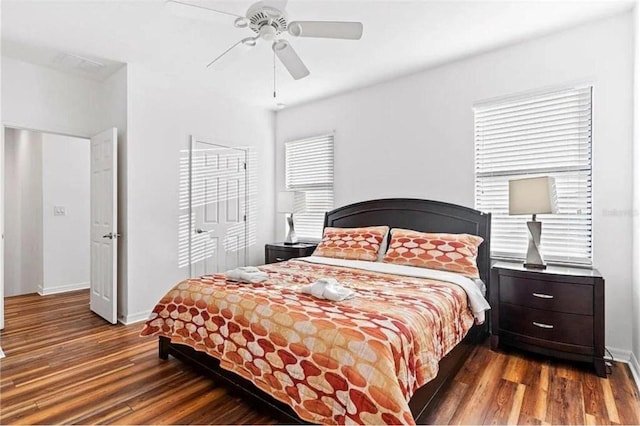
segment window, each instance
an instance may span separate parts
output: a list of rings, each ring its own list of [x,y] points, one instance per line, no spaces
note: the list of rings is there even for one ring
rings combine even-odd
[[[289,142],[285,144],[285,177],[287,190],[305,192],[303,213],[295,213],[295,222],[296,234],[300,240],[319,240],[322,236],[322,232],[325,212],[333,210],[333,181],[334,161],[333,152],[333,135],[327,135],[307,139]],[[302,202],[296,202],[297,206]]]
[[[528,237],[525,216],[508,216],[508,180],[527,176],[542,176],[547,175],[555,177],[558,202],[558,215],[537,215],[542,224],[541,252],[547,262],[590,265],[592,260],[592,91],[591,86],[544,92],[535,95],[479,104],[474,107],[475,125],[475,203],[477,210],[492,212],[492,238],[491,245],[492,257],[501,258],[523,259],[526,252]]]

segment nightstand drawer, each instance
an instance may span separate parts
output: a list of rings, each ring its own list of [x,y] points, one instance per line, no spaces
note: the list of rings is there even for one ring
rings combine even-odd
[[[309,256],[313,253],[317,245],[318,244],[304,243],[299,243],[291,245],[280,243],[274,244],[265,244],[265,264],[273,263],[285,261],[293,258]]]
[[[268,258],[266,259],[267,263],[273,263],[285,261],[295,257],[297,253],[292,252],[291,250],[285,249],[271,248],[268,252]]]
[[[544,340],[584,346],[594,346],[593,330],[594,324],[592,316],[581,315],[541,310],[506,304],[500,304],[500,329],[511,332]]]
[[[505,275],[500,278],[500,302],[504,302],[531,308],[576,314],[593,315],[593,285],[573,284],[520,278]]]

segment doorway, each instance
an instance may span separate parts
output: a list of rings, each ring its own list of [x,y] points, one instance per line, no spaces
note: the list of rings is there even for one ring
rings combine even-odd
[[[0,253],[0,280],[2,303],[7,296],[32,293],[47,294],[90,288],[90,309],[114,325],[117,321],[117,203],[117,128],[110,128],[90,138],[79,137],[3,126],[0,171],[3,192],[0,204],[0,224],[4,230]],[[0,328],[5,326],[3,308],[0,312]]]
[[[190,214],[191,220],[189,245],[190,261],[190,276],[195,277],[220,272],[246,265],[247,243],[247,150],[226,146],[192,137],[190,155]]]
[[[89,228],[90,218],[90,144],[89,139],[22,129],[4,128],[4,215],[5,219],[4,280],[4,297],[38,292],[43,295],[88,288],[90,284]]]

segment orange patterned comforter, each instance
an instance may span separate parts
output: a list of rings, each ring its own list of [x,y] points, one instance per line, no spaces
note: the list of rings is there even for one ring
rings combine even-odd
[[[467,294],[457,285],[439,281],[385,274],[293,260],[259,267],[270,275],[267,281],[257,284],[241,284],[228,281],[223,273],[184,281],[173,288],[155,307],[141,334],[167,336],[175,343],[185,344],[218,358],[222,367],[250,380],[262,390],[291,406],[303,420],[325,424],[415,424],[407,403],[415,391],[437,375],[439,361],[463,338],[475,321],[467,305]],[[299,287],[323,277],[333,277],[356,292],[356,298],[341,302],[321,300],[299,292]]]

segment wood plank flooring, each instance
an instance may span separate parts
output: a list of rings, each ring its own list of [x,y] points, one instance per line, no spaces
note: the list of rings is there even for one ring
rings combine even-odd
[[[138,337],[142,324],[111,326],[89,311],[87,290],[58,295],[44,296],[30,295],[7,298],[5,302],[5,329],[0,334],[0,344],[7,357],[0,360],[0,424],[273,424],[283,422],[274,413],[260,408],[212,380],[204,377],[173,358],[164,362],[157,357],[157,339]],[[443,397],[438,399],[428,421],[438,424],[640,424],[640,399],[627,365],[614,362],[609,380],[597,377],[588,365],[575,365],[519,352],[494,352],[485,345],[476,348]]]

